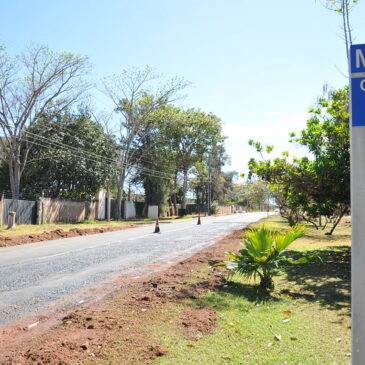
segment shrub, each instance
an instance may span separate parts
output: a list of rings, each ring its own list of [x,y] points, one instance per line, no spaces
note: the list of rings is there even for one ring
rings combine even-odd
[[[211,204],[210,210],[210,214],[214,215],[218,214],[219,206],[218,202],[217,201],[213,201]]]
[[[252,229],[246,232],[244,239],[243,248],[236,254],[229,252],[228,256],[232,261],[220,263],[219,265],[225,266],[234,273],[238,273],[247,278],[260,278],[260,287],[265,290],[274,288],[273,277],[273,270],[278,267],[279,262],[288,262],[294,264],[299,264],[321,260],[319,256],[304,256],[297,260],[292,260],[284,256],[287,247],[295,240],[303,235],[305,228],[304,226],[295,226],[285,233],[262,226],[260,229]]]

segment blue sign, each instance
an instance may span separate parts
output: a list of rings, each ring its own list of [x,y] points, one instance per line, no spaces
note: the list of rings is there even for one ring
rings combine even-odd
[[[352,126],[365,126],[365,44],[360,45],[352,45],[350,51],[350,57],[351,87],[351,99],[352,121]]]

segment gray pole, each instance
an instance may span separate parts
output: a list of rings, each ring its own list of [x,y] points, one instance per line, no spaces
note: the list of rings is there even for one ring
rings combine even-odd
[[[211,168],[210,163],[211,155],[209,151],[208,160],[208,215],[212,214],[211,213]]]
[[[351,165],[351,206],[352,228],[352,265],[351,269],[352,285],[352,361],[353,365],[361,365],[365,364],[365,130],[365,45],[352,45],[350,53],[350,105]]]

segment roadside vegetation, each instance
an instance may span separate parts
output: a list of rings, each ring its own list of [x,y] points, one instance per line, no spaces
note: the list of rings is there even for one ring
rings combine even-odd
[[[76,308],[61,317],[57,326],[43,336],[24,339],[9,331],[9,344],[5,343],[1,362],[10,351],[13,361],[23,364],[25,359],[42,364],[50,363],[111,364],[237,364],[306,364],[314,365],[351,363],[350,318],[350,224],[346,217],[339,224],[333,235],[324,235],[308,224],[302,237],[297,239],[289,246],[288,255],[297,261],[309,255],[326,256],[328,261],[293,265],[289,263],[280,265],[274,276],[275,288],[268,291],[259,290],[259,280],[248,279],[239,275],[229,276],[226,268],[215,265],[227,259],[227,251],[238,252],[246,231],[239,230],[224,238],[220,242],[165,270],[132,279],[124,278],[120,283],[120,290],[112,297],[98,304]],[[264,222],[266,228],[284,231],[290,231],[288,223],[282,217],[274,216]],[[249,227],[261,228],[262,222]]]
[[[345,219],[340,222],[337,231],[331,236],[321,234],[312,225],[307,225],[304,235],[293,242],[289,254],[299,260],[309,254],[331,257],[331,262],[292,265],[287,263],[279,267],[275,277],[275,288],[268,293],[258,289],[259,280],[249,280],[240,275],[228,276],[228,272],[214,265],[225,256],[224,249],[211,253],[205,251],[165,274],[159,279],[154,278],[144,283],[146,289],[141,294],[132,290],[129,294],[138,304],[128,306],[128,315],[120,298],[115,298],[108,306],[107,317],[112,318],[124,318],[125,324],[117,329],[109,343],[100,354],[102,360],[86,361],[82,364],[112,364],[121,359],[127,364],[142,364],[147,363],[160,364],[246,364],[250,365],[303,364],[314,365],[351,363],[350,316],[350,223]],[[266,228],[289,230],[289,226],[283,218],[276,216],[268,219],[265,223]],[[237,253],[244,231],[227,239],[222,247],[231,248],[234,241]],[[261,227],[261,223],[253,226]]]
[[[224,364],[228,363],[261,364],[350,364],[351,347],[350,332],[350,229],[348,224],[343,223],[336,234],[329,236],[319,235],[317,230],[310,226],[306,230],[303,237],[296,240],[291,249],[290,253],[299,259],[309,252],[332,258],[331,262],[280,266],[276,280],[276,287],[268,296],[257,290],[257,282],[245,279],[238,275],[233,276],[226,284],[216,290],[206,292],[196,300],[188,300],[185,305],[210,307],[216,311],[218,319],[216,332],[207,335],[198,340],[193,341],[184,338],[174,330],[173,326],[159,328],[158,335],[162,340],[162,345],[169,349],[168,353],[154,363],[159,364],[169,364],[173,363],[186,364]],[[270,218],[265,227],[287,229],[288,225],[281,217]]]

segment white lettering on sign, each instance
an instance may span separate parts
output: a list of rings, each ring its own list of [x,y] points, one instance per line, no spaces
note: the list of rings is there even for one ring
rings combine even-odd
[[[356,68],[360,68],[361,67],[360,62],[362,63],[362,67],[365,67],[365,59],[364,54],[363,54],[361,49],[356,49]]]
[[[360,89],[363,91],[365,91],[365,79],[363,79],[360,83]]]

